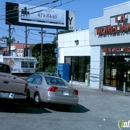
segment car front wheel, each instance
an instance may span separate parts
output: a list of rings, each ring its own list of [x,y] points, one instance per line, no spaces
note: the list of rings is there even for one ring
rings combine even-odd
[[[34,101],[35,105],[39,105],[41,102],[39,93],[36,93],[34,97]]]

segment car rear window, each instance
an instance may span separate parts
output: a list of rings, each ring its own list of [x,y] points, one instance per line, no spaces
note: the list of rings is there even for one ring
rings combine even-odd
[[[66,86],[68,86],[62,79],[50,77],[45,77],[45,79],[47,83],[47,84],[52,85]]]

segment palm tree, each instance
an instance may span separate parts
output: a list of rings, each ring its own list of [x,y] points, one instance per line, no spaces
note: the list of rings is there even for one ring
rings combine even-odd
[[[9,44],[10,43],[8,42],[13,43],[16,41],[15,38],[12,38],[11,41],[10,40],[9,42],[9,37],[5,36],[3,36],[2,39],[6,39],[7,41],[7,47]]]

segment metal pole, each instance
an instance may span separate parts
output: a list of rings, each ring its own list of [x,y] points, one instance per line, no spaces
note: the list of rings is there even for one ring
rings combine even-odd
[[[28,33],[27,35],[28,31],[27,33],[28,29],[27,31],[27,26],[25,26],[25,57],[28,56],[27,49],[27,43]]]
[[[58,64],[58,53],[59,55],[58,48],[58,29],[56,29],[56,47],[57,51],[56,64],[56,68]]]
[[[72,87],[73,76],[71,74],[71,85]]]
[[[101,81],[101,90],[103,93],[103,81]]]
[[[123,94],[126,95],[126,82],[124,82],[123,85]]]
[[[8,45],[9,43],[8,47],[9,45],[9,50],[8,54],[10,57],[11,53],[11,24],[9,24],[9,41]]]
[[[41,28],[41,71],[43,71],[43,28]]]

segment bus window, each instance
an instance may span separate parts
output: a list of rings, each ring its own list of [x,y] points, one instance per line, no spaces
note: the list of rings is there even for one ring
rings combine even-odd
[[[34,68],[34,63],[32,62],[30,62],[29,65],[30,68]]]
[[[28,68],[28,63],[26,62],[21,62],[21,67],[24,68]]]

